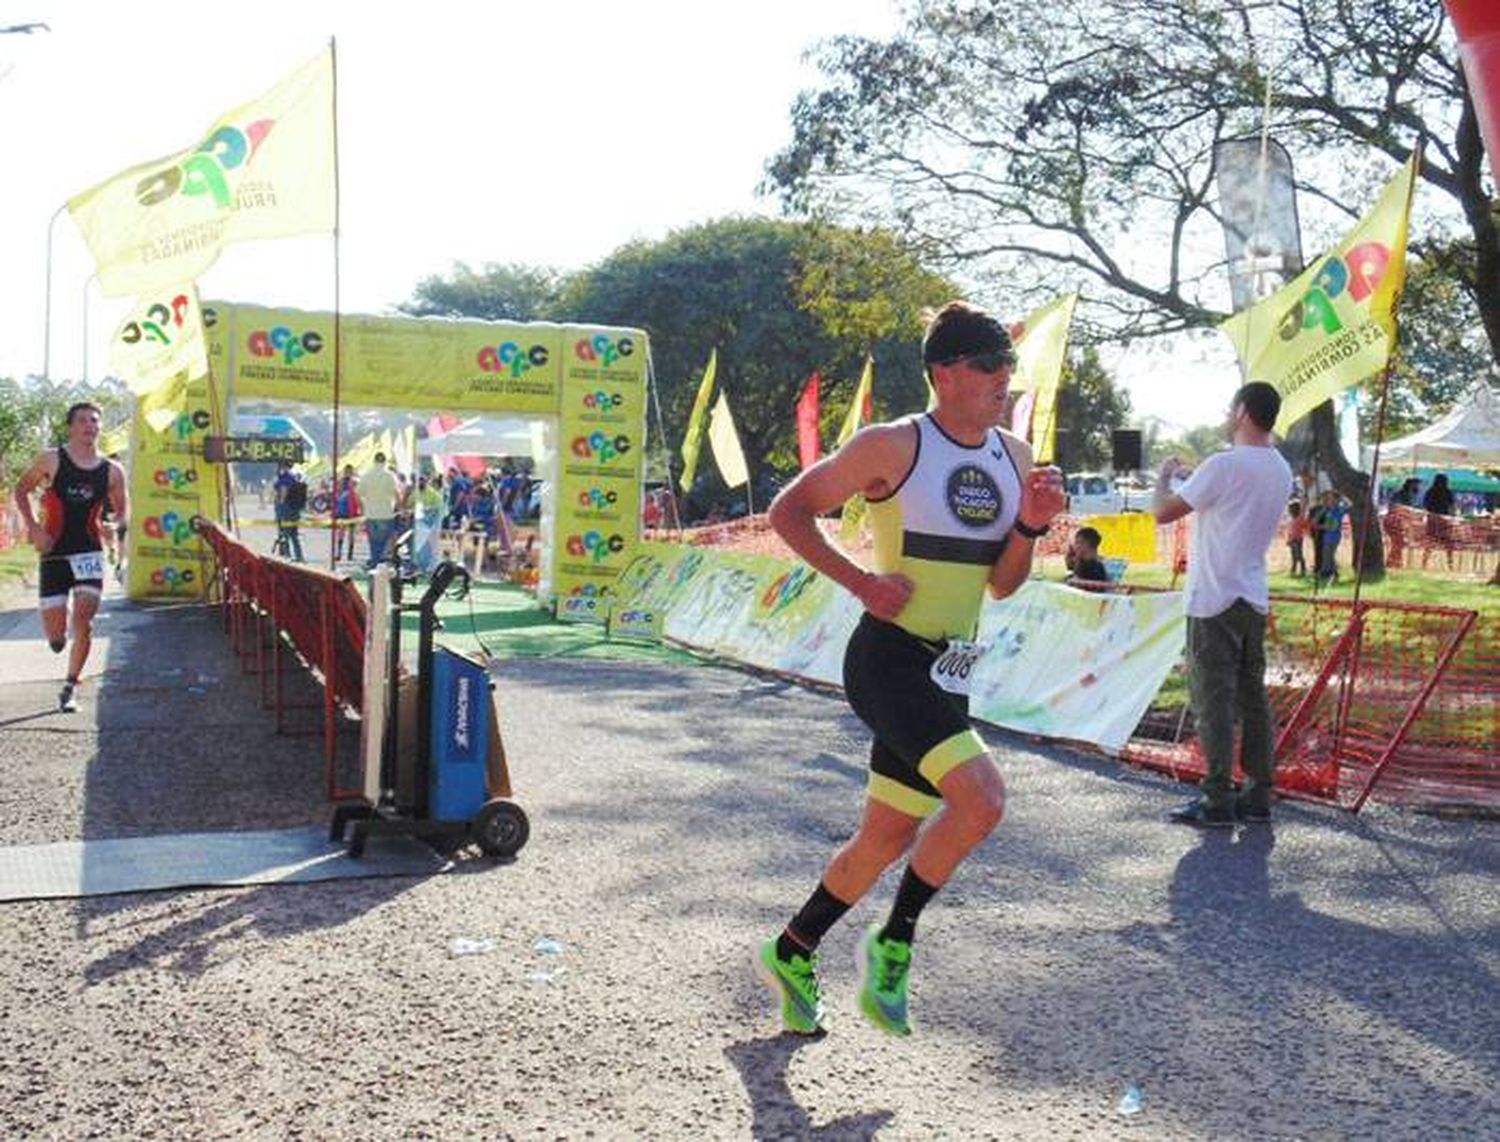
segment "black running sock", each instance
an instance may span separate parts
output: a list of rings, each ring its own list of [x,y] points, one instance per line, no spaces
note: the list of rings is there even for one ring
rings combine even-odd
[[[793,955],[807,955],[815,949],[828,930],[847,913],[851,905],[835,897],[821,882],[778,939],[777,956],[786,961]]]
[[[902,941],[909,944],[913,941],[916,924],[922,910],[937,892],[939,887],[930,885],[917,876],[909,864],[903,876],[889,917],[880,934],[882,939]]]

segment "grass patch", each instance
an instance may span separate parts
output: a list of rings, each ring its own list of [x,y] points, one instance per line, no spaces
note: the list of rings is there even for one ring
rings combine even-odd
[[[18,544],[0,550],[0,590],[20,589],[35,578],[37,566],[37,558],[35,550],[28,544]]]
[[[1419,604],[1480,611],[1483,620],[1500,618],[1500,589],[1472,576],[1447,575],[1432,571],[1394,569],[1379,583],[1364,583],[1359,594],[1362,600]],[[1283,572],[1269,575],[1270,591],[1274,594],[1333,600],[1353,601],[1355,580],[1349,576],[1331,585],[1317,588],[1311,578],[1295,578]],[[1161,566],[1132,566],[1126,571],[1125,582],[1132,585],[1165,588],[1171,587],[1171,570]],[[1183,579],[1179,576],[1177,588],[1182,589]]]

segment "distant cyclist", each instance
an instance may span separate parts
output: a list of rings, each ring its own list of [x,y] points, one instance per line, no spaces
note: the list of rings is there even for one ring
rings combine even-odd
[[[123,468],[97,451],[102,412],[93,402],[78,402],[67,411],[67,444],[41,453],[20,479],[13,497],[31,542],[40,554],[39,594],[42,626],[53,652],[60,653],[67,647],[68,603],[72,596],[72,646],[66,679],[59,696],[59,708],[65,712],[77,711],[76,691],[91,647],[92,625],[103,592],[105,532],[112,529],[117,540],[122,539],[127,528],[128,502]],[[32,494],[40,489],[41,519],[33,511]]]

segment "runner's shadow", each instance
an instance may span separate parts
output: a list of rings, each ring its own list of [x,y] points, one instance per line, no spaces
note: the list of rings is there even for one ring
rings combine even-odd
[[[0,720],[0,729],[46,718],[61,717],[60,711],[54,705],[46,709],[36,712]]]
[[[808,1113],[795,1101],[787,1081],[787,1071],[793,1055],[803,1046],[815,1040],[807,1036],[784,1033],[773,1037],[754,1039],[732,1044],[725,1048],[725,1054],[739,1072],[752,1104],[751,1138],[796,1138],[842,1140],[870,1140],[893,1120],[894,1111],[882,1110],[847,1116],[821,1126],[814,1126]]]

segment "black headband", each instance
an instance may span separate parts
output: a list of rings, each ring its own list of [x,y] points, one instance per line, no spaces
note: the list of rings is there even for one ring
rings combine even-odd
[[[923,348],[923,365],[944,364],[966,357],[995,352],[1009,359],[1012,365],[1016,361],[1010,335],[1004,326],[990,315],[974,310],[943,314],[924,339]]]

